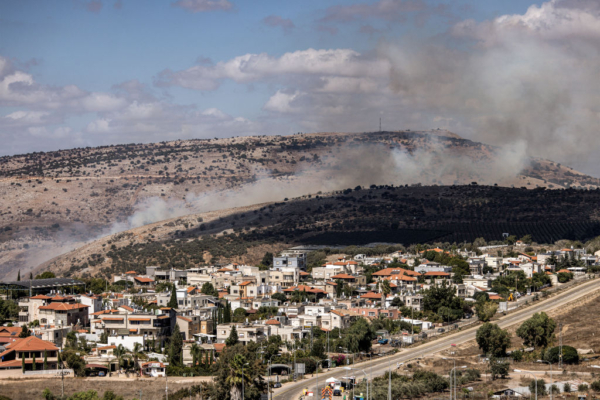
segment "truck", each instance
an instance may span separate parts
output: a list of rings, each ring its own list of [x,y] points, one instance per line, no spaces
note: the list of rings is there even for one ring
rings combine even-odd
[[[388,339],[381,338],[383,339],[379,339],[378,342],[379,344],[384,345],[388,344],[389,339],[388,341]]]

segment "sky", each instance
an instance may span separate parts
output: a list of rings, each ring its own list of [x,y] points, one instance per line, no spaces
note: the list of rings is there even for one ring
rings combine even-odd
[[[469,139],[492,144],[525,148],[529,154],[561,162],[600,177],[598,128],[600,120],[600,2],[593,0],[556,0],[533,2],[524,0],[448,1],[420,0],[356,0],[352,1],[314,0],[182,0],[174,1],[97,0],[23,1],[0,3],[0,156],[99,145],[154,142],[178,139],[287,134],[299,132],[365,132],[378,130],[380,117],[385,130],[447,129]]]

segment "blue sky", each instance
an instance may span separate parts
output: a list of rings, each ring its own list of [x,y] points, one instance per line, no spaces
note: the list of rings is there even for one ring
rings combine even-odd
[[[471,139],[505,145],[526,146],[530,150],[591,171],[594,166],[572,142],[591,138],[597,99],[577,88],[591,87],[598,56],[574,52],[574,46],[595,46],[600,31],[598,7],[588,0],[555,0],[533,3],[521,0],[451,1],[404,0],[338,1],[239,1],[233,0],[123,1],[34,1],[0,2],[0,134],[4,144],[0,155],[109,143],[146,142],[184,138],[323,131],[362,131],[375,129],[380,115],[386,129],[449,129]],[[580,69],[574,78],[555,79],[548,89],[548,79],[573,65]],[[573,117],[571,107],[591,102],[592,107]],[[531,107],[531,116],[520,116],[525,104]],[[549,114],[566,116],[566,121],[545,117]],[[550,140],[560,146],[560,152],[548,147]],[[567,19],[585,22],[570,24]],[[500,95],[489,96],[492,89]]]

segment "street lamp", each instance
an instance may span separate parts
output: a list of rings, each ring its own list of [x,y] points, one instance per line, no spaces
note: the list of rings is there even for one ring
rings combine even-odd
[[[535,383],[535,400],[537,400],[537,380],[536,376],[532,373],[531,372],[517,369],[514,369],[514,372],[521,373],[525,373],[529,374],[534,377]]]
[[[272,399],[272,393],[271,395],[272,390],[270,381],[271,381],[270,377],[271,377],[272,370],[271,369],[271,365],[272,357],[276,356],[280,356],[282,354],[276,353],[278,354],[274,354],[269,357],[268,365],[269,367],[269,373],[268,378],[269,376],[268,383],[268,393],[270,398]]]
[[[372,354],[370,351],[369,356],[369,360],[370,372],[370,376],[371,382],[373,378],[372,375]],[[369,393],[367,390],[367,400],[371,400],[372,396],[372,392],[371,394],[371,397],[369,397]],[[365,355],[368,353],[360,353]]]
[[[392,358],[391,355],[388,361],[389,366],[388,379],[388,400],[392,400],[391,387],[391,361]],[[403,363],[399,363],[398,366],[405,364]]]
[[[366,383],[367,391],[367,399],[369,399],[369,384],[368,377],[365,371],[361,369],[360,370],[365,376],[365,377],[367,384]],[[352,370],[356,368],[347,367],[344,367],[345,370]]]
[[[550,365],[551,379],[550,396],[550,400],[554,399],[553,398],[552,390],[553,382],[552,364],[548,361],[541,360],[537,360],[536,362],[541,363],[547,363]],[[537,385],[536,386],[537,388]]]
[[[244,363],[243,365],[242,363],[242,400],[244,399],[245,386],[244,371],[244,366],[250,365],[248,363]]]

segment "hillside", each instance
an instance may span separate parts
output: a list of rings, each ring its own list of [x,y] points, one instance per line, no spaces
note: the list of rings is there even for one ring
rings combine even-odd
[[[448,131],[399,132],[323,133],[180,141],[75,149],[0,158],[0,200],[4,206],[0,212],[0,276],[15,277],[18,269],[25,273],[42,262],[79,246],[92,239],[157,221],[199,212],[243,206],[364,185],[377,184],[468,184],[475,181],[481,184],[498,184],[503,186],[560,188],[567,187],[592,188],[600,186],[600,180],[547,160],[530,159],[518,149],[511,151],[463,139]]]
[[[487,240],[502,240],[502,234],[506,232],[519,237],[530,233],[536,242],[547,243],[561,239],[584,240],[600,235],[600,214],[595,206],[600,200],[600,189],[585,191],[570,189],[557,191],[538,189],[525,189],[475,185],[463,186],[407,186],[398,187],[386,186],[350,189],[326,195],[308,196],[291,200],[181,217],[152,224],[106,237],[57,258],[41,267],[71,276],[121,273],[132,269],[142,273],[146,265],[186,268],[206,263],[231,261],[258,263],[266,251],[277,251],[293,245],[310,245],[333,246],[363,245],[374,242],[410,244],[432,242],[462,243],[482,236]]]

